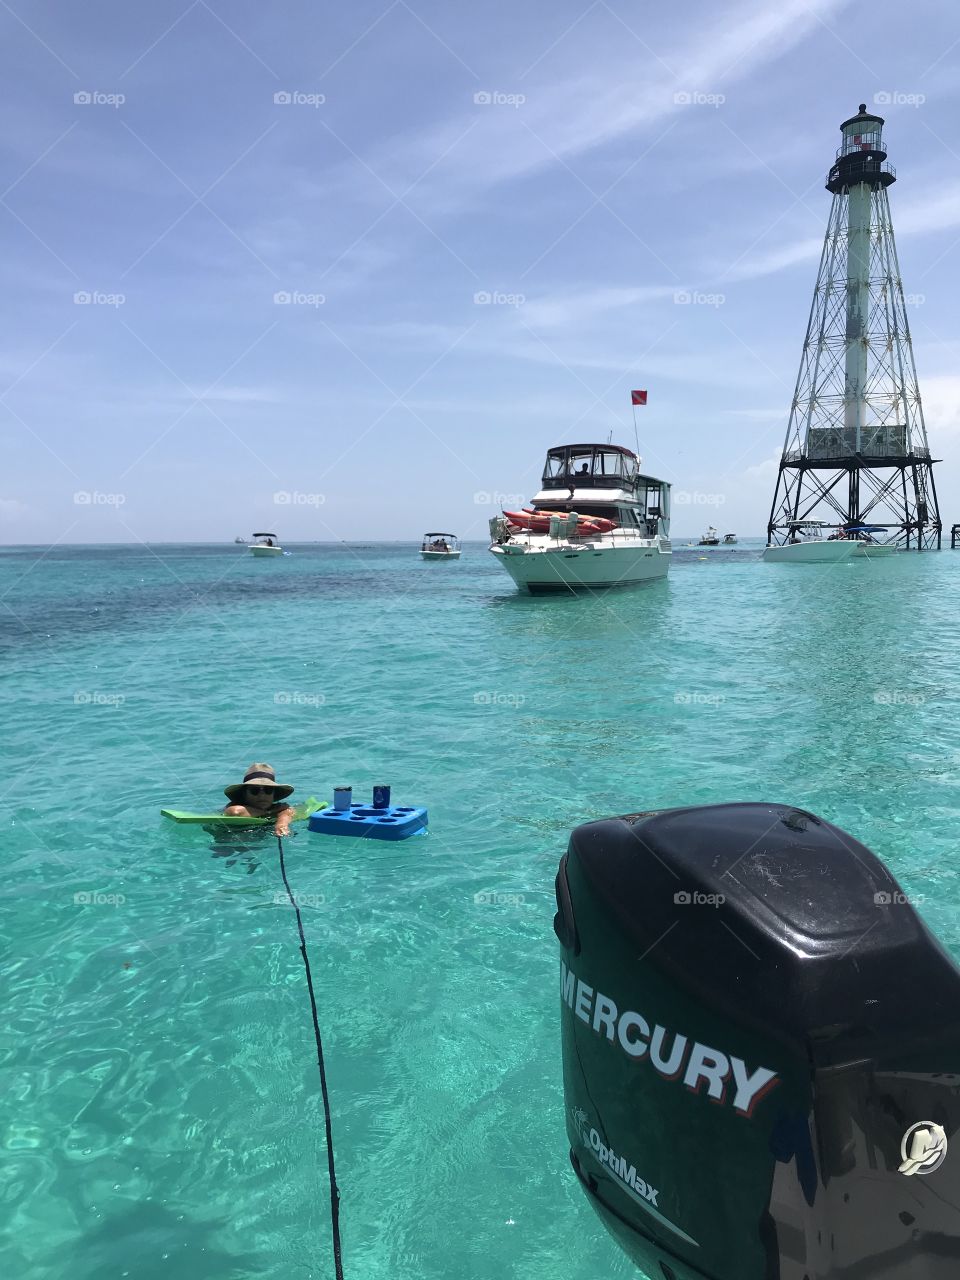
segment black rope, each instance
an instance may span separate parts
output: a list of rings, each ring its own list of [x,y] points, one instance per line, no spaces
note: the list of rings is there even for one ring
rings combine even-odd
[[[343,1276],[339,1222],[339,1208],[340,1194],[336,1179],[330,1109],[320,1029],[313,983],[300,910],[292,891],[287,877],[284,859],[283,839],[278,836],[280,870],[290,902],[295,911],[300,940],[300,947],[305,970],[317,1050],[317,1056],[324,1109],[330,1192],[333,1247],[336,1280],[343,1280]]]

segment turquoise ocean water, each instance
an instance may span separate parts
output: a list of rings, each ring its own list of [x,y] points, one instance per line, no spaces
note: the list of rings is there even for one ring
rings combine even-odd
[[[391,783],[395,802],[428,805],[431,834],[392,845],[299,834],[287,844],[288,875],[304,906],[332,1097],[346,1280],[587,1280],[636,1275],[589,1210],[568,1165],[561,1090],[553,877],[570,828],[584,820],[640,808],[746,799],[780,800],[815,810],[848,829],[885,858],[951,952],[960,959],[960,653],[960,557],[945,553],[834,567],[763,565],[755,542],[727,551],[679,550],[667,582],[583,598],[522,598],[480,545],[468,545],[459,564],[421,564],[413,546],[302,546],[280,561],[256,561],[237,547],[10,548],[0,552],[0,639],[4,717],[3,1068],[0,1267],[27,1280],[187,1277],[298,1280],[331,1276],[325,1148],[314,1044],[293,915],[282,893],[274,840],[251,836],[220,846],[205,831],[166,823],[159,807],[212,808],[253,759],[269,760],[303,798],[346,782],[363,799],[374,783]]]

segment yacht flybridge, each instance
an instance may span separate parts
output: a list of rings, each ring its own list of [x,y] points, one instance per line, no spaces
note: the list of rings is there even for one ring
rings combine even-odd
[[[508,511],[490,521],[492,554],[521,590],[538,593],[635,584],[666,576],[672,555],[669,536],[670,484],[641,473],[639,456],[619,445],[590,443],[554,447],[547,452],[541,487],[529,506],[518,512]]]

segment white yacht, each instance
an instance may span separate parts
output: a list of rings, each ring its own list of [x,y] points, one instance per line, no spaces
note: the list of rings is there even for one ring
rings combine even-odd
[[[669,537],[670,484],[640,473],[641,459],[630,450],[613,444],[587,444],[552,447],[547,454],[540,491],[534,496],[531,506],[519,512],[507,511],[490,521],[492,554],[521,590],[538,593],[635,584],[665,577],[673,554]]]
[[[256,557],[272,557],[282,555],[284,550],[277,540],[277,535],[273,533],[253,533],[253,543],[248,544],[249,551]]]

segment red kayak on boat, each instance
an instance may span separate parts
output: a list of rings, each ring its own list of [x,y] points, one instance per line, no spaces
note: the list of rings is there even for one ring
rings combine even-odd
[[[578,527],[590,526],[590,531],[609,532],[619,527],[618,522],[602,517],[583,514],[578,514]],[[535,518],[544,518],[548,520],[553,517],[566,521],[569,517],[570,512],[528,508],[524,508],[524,513]]]
[[[513,512],[504,510],[503,514],[511,525],[535,533],[548,533],[551,517],[556,516],[566,521],[569,513],[521,512]],[[574,536],[594,535],[606,532],[615,527],[614,522],[602,519],[592,520],[580,515]]]

